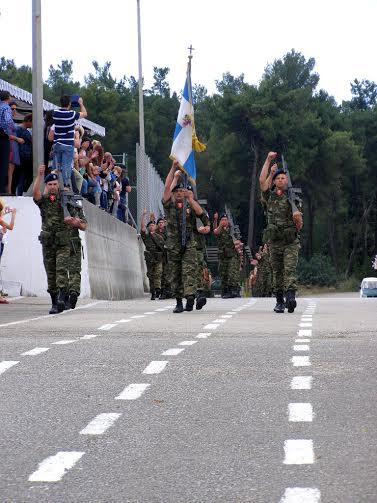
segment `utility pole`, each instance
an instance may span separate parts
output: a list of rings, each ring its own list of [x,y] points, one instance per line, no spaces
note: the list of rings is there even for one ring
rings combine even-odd
[[[139,80],[139,129],[140,133],[139,144],[144,154],[145,151],[145,144],[144,121],[143,93],[143,85],[142,64],[141,41],[141,32],[140,9],[140,0],[137,0],[137,12],[138,34],[138,58]]]
[[[43,163],[44,156],[43,143],[43,131],[44,127],[43,120],[43,92],[42,69],[42,48],[41,25],[41,0],[33,0],[32,3],[32,86],[32,95],[33,103],[32,107],[33,119],[33,133],[32,137],[33,143],[33,178],[37,176],[39,164]]]

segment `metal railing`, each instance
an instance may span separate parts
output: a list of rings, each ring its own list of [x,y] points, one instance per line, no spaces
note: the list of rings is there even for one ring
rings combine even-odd
[[[152,211],[155,215],[156,219],[165,214],[162,203],[162,199],[164,188],[164,183],[156,170],[152,164],[150,158],[145,153],[138,143],[136,146],[136,166],[137,188],[137,218],[138,228],[140,231],[140,221],[142,212],[146,207],[148,214]]]

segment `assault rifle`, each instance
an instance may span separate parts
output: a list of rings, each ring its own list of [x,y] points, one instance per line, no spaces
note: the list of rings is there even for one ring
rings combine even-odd
[[[70,206],[78,208],[82,208],[83,204],[82,203],[82,196],[78,194],[74,194],[71,192],[67,192],[64,190],[64,186],[62,174],[61,170],[58,170],[59,184],[59,192],[61,200],[61,204],[63,208],[64,218],[71,217],[71,215],[69,211],[68,206]]]
[[[293,187],[288,167],[283,155],[282,156],[282,166],[285,173],[288,181],[287,188],[287,194],[289,202],[292,208],[292,213],[299,212],[299,208],[303,204],[300,195],[302,194],[302,190],[298,188]]]

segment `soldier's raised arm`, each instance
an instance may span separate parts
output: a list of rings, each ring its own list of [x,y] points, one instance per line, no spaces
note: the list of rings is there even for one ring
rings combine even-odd
[[[174,160],[171,167],[166,179],[165,184],[163,196],[163,202],[166,202],[170,200],[172,192],[171,191],[171,186],[173,182],[175,173],[177,169],[178,165],[178,162]]]
[[[44,176],[45,172],[45,166],[41,164],[38,168],[38,171],[37,176],[34,182],[33,189],[33,200],[38,201],[42,198],[42,194],[40,188],[41,182]]]
[[[269,172],[271,161],[276,158],[277,154],[276,152],[269,152],[267,156],[261,171],[259,178],[260,187],[262,191],[262,192],[266,192],[269,188],[270,183],[269,178]]]

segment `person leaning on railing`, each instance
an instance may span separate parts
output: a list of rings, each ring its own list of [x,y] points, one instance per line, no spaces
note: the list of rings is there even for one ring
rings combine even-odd
[[[0,264],[1,262],[1,258],[3,251],[4,247],[3,238],[5,233],[9,230],[13,230],[15,222],[16,210],[15,208],[11,209],[11,208],[5,206],[5,202],[0,198]],[[11,219],[10,223],[6,222],[3,218],[4,213],[11,213]],[[0,304],[7,304],[9,303],[0,293]]]

